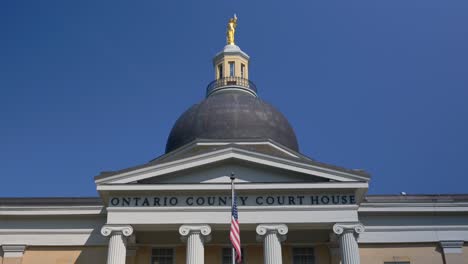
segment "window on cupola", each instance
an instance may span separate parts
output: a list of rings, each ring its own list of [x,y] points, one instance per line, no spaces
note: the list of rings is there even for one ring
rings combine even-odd
[[[222,79],[223,77],[223,66],[224,65],[220,64],[218,66],[218,79]]]
[[[229,62],[229,69],[230,77],[234,77],[235,75],[235,62]]]
[[[245,65],[243,64],[241,64],[241,78],[245,78]]]

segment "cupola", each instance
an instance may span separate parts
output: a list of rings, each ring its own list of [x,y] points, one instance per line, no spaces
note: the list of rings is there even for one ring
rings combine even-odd
[[[213,59],[213,63],[215,75],[215,80],[208,85],[207,90],[207,96],[220,91],[236,89],[249,93],[254,96],[258,96],[255,85],[249,81],[249,61],[250,57],[235,44],[235,32],[237,25],[237,17],[235,14],[234,17],[230,19],[227,26],[226,39],[226,45],[223,50],[216,54]]]

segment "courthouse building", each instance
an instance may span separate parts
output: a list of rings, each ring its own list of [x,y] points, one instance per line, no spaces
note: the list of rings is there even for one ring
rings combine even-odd
[[[205,99],[189,108],[176,122],[169,134],[164,154],[144,164],[116,171],[103,172],[94,178],[99,197],[89,198],[0,198],[0,263],[45,264],[93,263],[132,264],[232,263],[229,237],[231,193],[230,176],[234,173],[238,198],[243,260],[247,264],[275,263],[298,264],[430,264],[468,264],[468,195],[366,195],[371,177],[365,171],[344,168],[314,160],[302,154],[295,133],[287,119],[277,110],[259,97],[257,87],[249,78],[249,56],[228,38],[228,43],[213,59],[215,80],[207,86]]]

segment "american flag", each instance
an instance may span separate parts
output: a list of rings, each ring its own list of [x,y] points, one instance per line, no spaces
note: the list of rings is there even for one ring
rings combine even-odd
[[[232,207],[231,218],[230,239],[236,253],[236,261],[237,263],[241,263],[242,255],[241,250],[240,231],[238,218],[237,199],[237,195],[234,194]]]

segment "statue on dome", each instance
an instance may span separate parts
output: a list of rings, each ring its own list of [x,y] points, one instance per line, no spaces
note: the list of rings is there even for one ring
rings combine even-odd
[[[227,26],[227,30],[226,34],[227,42],[228,45],[235,45],[234,38],[235,40],[235,31],[237,24],[237,17],[235,13],[234,16],[234,17],[229,19],[228,25]]]

